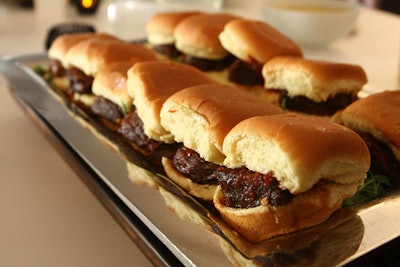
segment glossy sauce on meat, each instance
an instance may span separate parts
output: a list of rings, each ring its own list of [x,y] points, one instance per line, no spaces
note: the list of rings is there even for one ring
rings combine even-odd
[[[200,157],[200,155],[195,151],[185,147],[180,147],[176,152],[173,157],[172,161],[174,166],[176,170],[183,174],[190,179],[197,183],[202,184],[217,184],[218,182],[215,176],[214,177],[214,172],[218,169],[219,165],[206,161]]]
[[[238,59],[233,62],[229,68],[229,80],[235,83],[245,85],[263,85],[264,83],[264,79],[262,75],[262,65],[257,63],[257,62],[252,63],[248,63]]]
[[[54,60],[54,59],[49,61],[49,71],[53,76],[58,77],[62,77],[66,75],[66,69],[64,68],[59,60]]]
[[[336,94],[336,95],[330,98],[325,102],[316,102],[304,96],[289,97],[287,90],[279,90],[274,90],[280,94],[280,99],[281,107],[284,109],[322,116],[330,116],[339,110],[342,110],[350,104],[358,99],[358,97],[343,93]]]
[[[93,80],[93,77],[88,76],[80,70],[76,68],[70,68],[69,70],[68,68],[66,74],[69,82],[69,86],[72,91],[83,94],[87,93],[91,93],[91,89]]]
[[[166,56],[171,59],[174,59],[178,57],[182,54],[181,52],[177,50],[174,44],[165,44],[161,45],[154,45],[153,48],[155,51]]]
[[[239,168],[233,169],[222,167],[221,166],[215,174],[221,186],[224,196],[224,204],[229,207],[236,208],[250,208],[258,206],[262,204],[267,204],[273,206],[285,205],[285,204],[289,203],[292,198],[292,194],[287,190],[283,190],[279,187],[279,183],[272,173],[263,174],[251,171],[246,168]],[[266,203],[262,203],[262,201],[266,201]]]
[[[234,57],[230,54],[224,58],[220,60],[213,60],[196,57],[182,54],[179,59],[180,62],[193,66],[202,71],[215,71],[222,70],[229,67],[232,62],[234,61]]]
[[[112,122],[116,122],[120,119],[123,118],[124,114],[120,106],[101,96],[99,96],[91,107],[92,112],[97,115],[101,117],[105,118]]]

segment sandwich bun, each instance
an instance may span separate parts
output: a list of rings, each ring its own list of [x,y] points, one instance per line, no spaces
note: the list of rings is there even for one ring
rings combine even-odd
[[[160,114],[162,126],[171,134],[172,141],[178,142],[182,142],[184,146],[196,151],[204,160],[216,163],[222,163],[225,157],[222,151],[222,147],[223,141],[226,135],[236,124],[245,119],[256,115],[277,114],[284,113],[281,109],[251,94],[232,86],[217,84],[205,85],[190,87],[177,92],[167,99],[162,107]]]
[[[150,62],[144,62],[135,64],[132,68],[128,70],[128,76],[127,85],[128,93],[133,100],[133,102],[139,116],[143,122],[144,131],[147,136],[158,141],[171,141],[169,137],[169,132],[164,129],[160,121],[160,111],[162,106],[166,99],[176,92],[188,87],[197,85],[214,83],[216,82],[202,72],[191,66],[180,63],[169,61],[152,61]]]
[[[201,12],[193,11],[184,11],[182,12],[177,11],[173,12],[164,12],[158,13],[152,16],[148,21],[146,25],[147,39],[150,44],[154,45],[173,44],[175,43],[174,30],[177,24],[188,17],[194,15],[198,14]]]
[[[361,137],[353,131],[341,125],[316,117],[291,114],[280,114],[272,116],[259,116],[250,118],[241,122],[232,129],[226,137],[223,144],[223,153],[227,156],[223,164],[230,168],[246,167],[250,170],[265,174],[272,171],[282,187],[288,190],[293,194],[303,193],[309,190],[320,181],[331,183],[353,184],[358,185],[363,182],[370,165],[370,155],[367,146]]]
[[[116,104],[122,108],[127,108],[131,107],[133,98],[128,94],[127,87],[127,71],[136,63],[141,61],[132,59],[131,61],[126,61],[114,62],[102,68],[95,76],[93,80],[92,89],[92,93],[97,96],[102,96],[107,99]]]
[[[117,37],[106,33],[73,33],[69,34],[64,34],[57,37],[52,43],[48,51],[48,58],[53,59],[59,60],[63,64],[64,58],[68,50],[74,45],[81,41],[89,39],[111,40],[118,41]]]
[[[81,70],[88,76],[95,76],[96,73],[104,67],[114,62],[123,61],[128,61],[132,59],[148,60],[155,60],[157,59],[154,53],[143,45],[112,40],[108,40],[88,39],[80,42],[72,46],[67,53],[64,61],[67,68],[71,67],[75,67]]]
[[[213,203],[223,219],[229,225],[242,236],[251,242],[255,243],[280,235],[289,233],[319,224],[326,220],[336,211],[340,208],[344,200],[355,194],[357,188],[357,184],[341,184],[329,183],[314,187],[306,192],[296,195],[288,204],[281,206],[277,206],[261,205],[253,208],[245,209],[232,208],[224,205],[224,197],[222,193],[221,187],[217,187],[214,197]]]
[[[174,32],[176,49],[188,55],[201,58],[213,60],[218,60],[222,59],[228,55],[227,51],[221,44],[218,37],[227,22],[237,18],[237,17],[231,14],[223,13],[201,13],[203,14],[194,15],[187,18],[180,22],[175,28]]]
[[[330,62],[319,60],[312,60],[298,57],[284,56],[280,56],[269,60],[263,67],[262,72],[265,82],[264,87],[267,89],[277,89],[286,90],[289,97],[300,96],[304,96],[316,102],[324,102],[329,98],[339,93],[345,93],[354,96],[361,90],[367,81],[366,75],[364,71],[360,66],[351,64]]]
[[[222,46],[228,51],[243,61],[251,63],[255,61],[262,64],[277,56],[289,55],[299,57],[303,56],[302,52],[299,46],[290,39],[275,29],[265,22],[241,18],[228,22],[219,36]]]
[[[336,115],[333,119],[338,122],[352,129],[357,131],[370,133],[378,140],[388,145],[393,152],[396,158],[400,161],[400,95],[400,91],[396,90],[385,90],[385,91],[369,95],[354,102],[345,109]]]

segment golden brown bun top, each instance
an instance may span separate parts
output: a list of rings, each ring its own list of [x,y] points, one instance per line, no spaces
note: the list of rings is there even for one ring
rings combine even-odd
[[[194,15],[201,13],[197,11],[183,11],[179,12],[177,11],[175,12],[164,12],[158,13],[152,16],[147,22],[146,27],[147,37],[150,44],[173,44],[175,41],[174,34],[174,30],[177,24],[188,17]]]
[[[93,76],[102,68],[113,62],[124,61],[128,61],[133,59],[140,60],[146,60],[148,61],[157,59],[154,53],[144,46],[144,45],[119,41],[91,39],[89,40],[85,40],[78,43],[71,47],[68,51],[65,58],[66,67],[76,67],[84,72],[86,75]]]
[[[117,41],[119,39],[112,35],[105,33],[73,33],[69,34],[64,34],[57,37],[53,42],[48,50],[48,54],[49,58],[60,60],[62,63],[67,52],[72,46],[81,41],[89,39],[96,39],[113,40]]]
[[[340,119],[343,124],[348,127],[358,131],[369,132],[378,139],[382,141],[393,145],[400,149],[400,90],[393,90],[391,91],[387,90],[379,93],[375,93],[354,102],[341,112]]]
[[[219,37],[224,48],[240,59],[247,62],[252,62],[255,60],[262,64],[274,57],[286,55],[301,57],[304,56],[299,46],[290,39],[263,21],[259,21],[240,18],[227,23]]]
[[[209,59],[221,59],[229,54],[222,46],[218,36],[222,31],[226,23],[238,17],[231,14],[223,13],[204,13],[188,17],[179,23],[175,28],[174,33],[177,49],[186,54],[197,57]]]
[[[161,123],[174,137],[176,142],[182,142],[185,146],[198,152],[206,160],[218,163],[223,160],[222,149],[222,143],[227,133],[239,122],[247,118],[258,115],[273,114],[279,114],[284,112],[280,108],[265,101],[245,91],[229,85],[213,84],[190,87],[182,90],[172,95],[164,104],[161,111]]]
[[[365,177],[370,165],[370,156],[368,148],[362,138],[355,132],[341,125],[316,117],[291,114],[283,114],[279,115],[254,117],[241,122],[228,133],[223,145],[223,150],[227,158],[223,163],[230,167],[236,167],[245,166],[251,170],[263,173],[273,172],[282,185],[293,193],[300,193],[308,190],[321,180],[332,181],[339,183],[349,184],[362,182]]]
[[[128,72],[128,92],[134,100],[134,104],[137,109],[138,114],[144,124],[144,129],[146,134],[153,139],[160,140],[166,133],[160,124],[160,110],[165,100],[174,93],[187,87],[204,84],[214,83],[216,82],[202,72],[195,68],[186,64],[169,61],[152,61],[150,62],[144,62],[135,64]]]
[[[114,62],[106,66],[99,71],[95,76],[93,80],[92,89],[92,93],[98,96],[102,96],[120,106],[123,108],[130,108],[132,104],[132,99],[129,95],[127,91],[127,71],[135,64],[141,60],[132,60],[126,61]]]
[[[352,95],[356,95],[360,91],[367,81],[367,77],[362,67],[358,65],[318,60],[312,60],[303,58],[287,56],[276,57],[267,62],[263,67],[262,72],[265,82],[264,86],[268,89],[278,89],[287,90],[290,97],[301,95],[305,96],[317,102],[325,101],[338,93],[348,93]]]

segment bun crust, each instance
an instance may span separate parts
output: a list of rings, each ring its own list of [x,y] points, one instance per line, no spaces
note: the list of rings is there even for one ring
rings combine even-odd
[[[102,96],[116,104],[122,107],[127,107],[129,108],[132,104],[132,97],[128,94],[127,89],[127,71],[136,63],[141,61],[130,60],[132,61],[127,61],[115,62],[108,65],[101,69],[95,76],[93,80],[92,87],[92,93],[98,96]]]
[[[252,62],[255,60],[259,63],[264,63],[277,56],[289,55],[299,57],[303,56],[302,52],[299,46],[290,39],[279,32],[268,24],[262,21],[251,20],[247,19],[236,19],[226,24],[219,37],[223,47],[238,58],[246,62]]]
[[[93,39],[89,39],[80,42],[71,47],[68,51],[65,57],[65,61],[66,67],[76,67],[83,71],[87,76],[93,76],[104,67],[113,62],[122,61],[128,61],[133,59],[140,60],[155,60],[157,59],[154,53],[144,46],[140,44],[129,43],[125,42]]]
[[[347,93],[356,96],[363,86],[368,81],[364,71],[360,66],[356,65],[323,61],[311,60],[297,57],[283,56],[272,59],[263,66],[262,73],[265,80],[264,88],[271,89],[283,89],[288,91],[288,95],[292,97],[302,95],[317,102],[323,102],[338,93]]]
[[[49,58],[58,60],[62,63],[67,52],[71,47],[81,41],[89,39],[113,40],[118,41],[117,37],[104,33],[75,33],[73,34],[64,34],[57,37],[53,42],[48,50],[48,54]]]
[[[222,147],[223,141],[226,135],[236,124],[245,119],[256,115],[277,114],[284,113],[280,108],[244,91],[232,86],[217,84],[206,85],[187,88],[172,95],[164,104],[160,112],[162,126],[171,133],[173,140],[177,142],[182,142],[187,147],[194,150],[199,153],[201,157],[208,161],[216,163],[222,163],[224,156],[222,152]]]
[[[287,205],[277,206],[261,205],[257,207],[248,209],[237,209],[228,207],[223,204],[223,195],[220,187],[217,188],[214,197],[214,205],[220,213],[223,220],[241,235],[251,242],[259,242],[272,237],[292,232],[319,224],[329,218],[334,212],[340,208],[344,200],[355,194],[357,188],[357,184],[340,185],[332,183],[318,185],[306,192],[296,195]]]
[[[202,72],[191,66],[170,61],[153,61],[149,62],[136,63],[128,72],[127,88],[129,94],[133,100],[139,116],[143,122],[145,134],[153,139],[160,141],[168,141],[164,136],[170,134],[160,125],[160,111],[162,106],[166,99],[174,93],[188,87],[197,85],[214,83],[216,82]]]
[[[400,91],[395,90],[391,91],[387,90],[382,92],[369,95],[354,102],[341,112],[335,120],[348,127],[355,130],[370,133],[377,139],[389,145],[397,158],[400,162],[400,95]]]
[[[353,131],[343,126],[328,121],[322,118],[289,114],[281,114],[273,116],[259,116],[244,120],[231,130],[224,140],[223,151],[226,156],[224,165],[233,168],[245,166],[250,170],[265,173],[272,171],[282,186],[294,194],[302,193],[312,188],[317,182],[321,180],[347,184],[360,184],[366,176],[370,163],[370,155],[367,146],[361,137]]]
[[[174,30],[177,24],[188,17],[193,15],[200,14],[200,12],[192,11],[188,11],[186,12],[165,12],[156,14],[150,18],[146,25],[147,38],[149,43],[154,45],[167,44],[175,44]]]
[[[201,58],[216,60],[222,59],[228,55],[228,53],[221,44],[218,37],[227,22],[237,18],[236,16],[224,13],[208,13],[206,14],[200,14],[188,17],[177,25],[174,31],[175,40],[176,40],[175,44],[177,49],[185,54]]]

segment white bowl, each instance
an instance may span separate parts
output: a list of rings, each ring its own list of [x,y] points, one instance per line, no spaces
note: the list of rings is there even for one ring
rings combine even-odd
[[[341,37],[343,37],[350,32],[353,28],[360,11],[360,7],[357,3],[341,0],[264,0],[263,11],[264,19],[268,23],[300,45],[313,46],[325,46]]]

